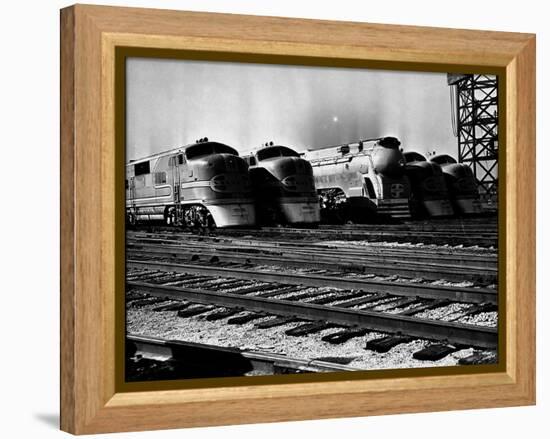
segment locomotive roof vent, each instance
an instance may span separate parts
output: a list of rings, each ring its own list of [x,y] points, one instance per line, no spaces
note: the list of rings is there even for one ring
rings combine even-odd
[[[350,152],[350,146],[348,145],[344,145],[339,147],[338,147],[337,151],[342,154],[342,155],[347,154]]]
[[[206,137],[199,139],[194,142],[196,143],[203,143],[208,142],[208,138]]]
[[[378,142],[379,145],[383,147],[391,148],[395,149],[399,147],[401,143],[397,138],[393,137],[382,137]]]

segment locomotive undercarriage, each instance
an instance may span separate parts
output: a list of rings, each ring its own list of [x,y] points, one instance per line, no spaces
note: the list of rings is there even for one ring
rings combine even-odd
[[[147,222],[152,221],[162,222],[168,226],[181,227],[196,232],[204,232],[208,230],[212,230],[216,228],[216,224],[211,214],[206,207],[199,205],[172,205],[164,208],[164,214],[161,207],[159,212],[157,207],[151,209],[156,213],[150,213],[151,208],[148,208],[149,212],[145,213],[138,208],[131,208],[127,210],[126,221],[129,226],[134,226],[143,221]]]
[[[318,194],[320,207],[321,222],[331,224],[343,224],[351,220],[351,213],[350,204],[344,192],[340,189],[334,189],[330,189],[318,190]]]
[[[399,218],[406,218],[410,217],[409,205],[407,199],[396,199],[376,201],[364,196],[355,196],[347,197],[342,189],[338,188],[330,188],[326,189],[318,190],[319,201],[321,210],[321,222],[331,224],[358,223],[356,224],[367,223],[392,222],[399,221]]]
[[[211,214],[206,207],[199,205],[178,205],[167,207],[165,215],[165,221],[167,225],[186,228],[193,231],[204,232],[208,230],[212,230],[216,228],[215,222]]]

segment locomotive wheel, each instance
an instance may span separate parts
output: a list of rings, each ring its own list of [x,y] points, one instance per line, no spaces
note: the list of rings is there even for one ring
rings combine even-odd
[[[176,213],[174,208],[169,208],[166,212],[165,217],[165,221],[166,225],[171,226],[175,225],[176,219]]]
[[[128,213],[127,216],[127,223],[132,227],[134,227],[136,224],[136,218],[134,214],[130,213]]]
[[[211,216],[207,209],[202,206],[190,206],[185,212],[184,216],[185,226],[189,229],[194,233],[200,234],[204,234],[209,227],[209,218]]]
[[[207,214],[207,226],[209,231],[212,231],[216,229],[217,227],[215,221],[209,211]]]

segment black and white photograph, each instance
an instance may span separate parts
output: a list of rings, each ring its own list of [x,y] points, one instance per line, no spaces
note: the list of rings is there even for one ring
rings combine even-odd
[[[404,71],[358,68],[130,57],[125,64],[125,114],[126,340],[125,381],[130,382],[249,376],[387,370],[494,364],[499,363],[498,226],[498,76],[475,73]]]

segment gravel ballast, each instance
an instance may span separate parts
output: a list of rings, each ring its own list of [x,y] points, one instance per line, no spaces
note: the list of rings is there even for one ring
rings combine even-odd
[[[335,345],[322,341],[322,337],[328,334],[342,331],[338,328],[331,328],[316,333],[298,337],[285,335],[285,331],[297,327],[305,322],[297,322],[266,329],[257,329],[254,324],[273,318],[267,317],[241,325],[226,325],[224,321],[212,322],[205,320],[206,313],[200,316],[185,318],[177,317],[177,312],[154,312],[145,307],[138,309],[127,309],[127,329],[129,333],[163,338],[173,340],[181,340],[227,347],[238,347],[242,349],[281,354],[294,358],[309,360],[327,357],[334,357],[350,360],[348,366],[363,370],[444,366],[457,365],[460,358],[467,357],[473,353],[474,349],[464,349],[453,353],[438,361],[422,361],[412,358],[412,354],[428,345],[429,341],[417,340],[396,346],[386,353],[378,353],[365,349],[366,342],[372,339],[384,337],[385,333],[369,332],[365,336],[353,338],[340,345]]]

